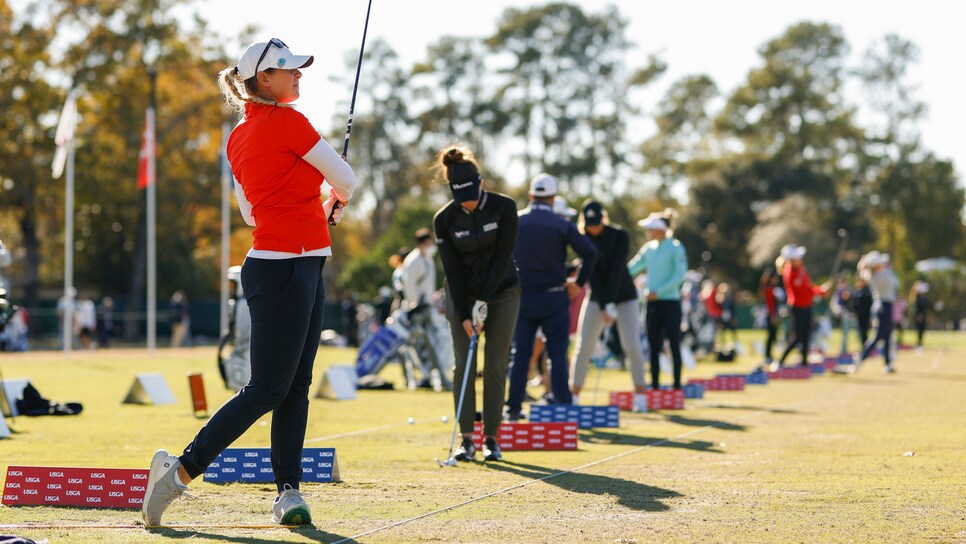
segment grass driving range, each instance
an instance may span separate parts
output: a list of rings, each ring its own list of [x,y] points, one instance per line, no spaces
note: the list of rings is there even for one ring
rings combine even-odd
[[[446,456],[452,429],[451,395],[424,391],[362,391],[354,401],[312,400],[306,445],[337,448],[342,483],[304,485],[316,524],[296,530],[230,527],[270,524],[274,485],[192,483],[195,500],[176,500],[163,519],[178,528],[144,530],[139,510],[26,507],[0,507],[0,533],[71,543],[161,542],[189,538],[191,542],[481,542],[965,542],[966,533],[966,335],[931,332],[924,353],[900,352],[895,376],[881,373],[881,359],[872,359],[855,375],[779,381],[737,392],[707,392],[702,400],[688,400],[686,410],[643,414],[621,413],[621,429],[580,430],[579,452],[504,452],[504,462],[440,468],[432,459]],[[83,402],[84,413],[75,417],[16,417],[11,438],[0,440],[0,471],[10,465],[145,468],[157,447],[179,452],[204,422],[192,416],[186,372],[203,371],[211,410],[229,397],[216,372],[214,347],[176,350],[109,350],[74,353],[69,359],[57,351],[1,355],[4,378],[28,377],[47,399]],[[150,406],[121,404],[136,373],[161,372],[179,400],[176,405]],[[686,378],[750,370],[760,359],[748,355],[733,363],[701,362]],[[605,405],[608,391],[630,389],[629,372],[604,370],[596,401]],[[316,383],[326,365],[352,362],[355,351],[322,347],[319,354]],[[268,415],[239,440],[237,446],[268,446]],[[590,376],[580,402],[590,405],[595,375]],[[398,386],[403,382],[396,365],[382,374]],[[748,346],[757,333],[742,336]]]

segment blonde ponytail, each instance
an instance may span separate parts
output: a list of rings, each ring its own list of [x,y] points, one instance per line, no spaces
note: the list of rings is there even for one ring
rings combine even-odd
[[[229,109],[243,114],[246,103],[251,103],[284,107],[292,107],[292,105],[264,99],[257,96],[257,86],[256,75],[243,82],[238,74],[238,66],[232,66],[220,71],[217,80],[219,88]]]

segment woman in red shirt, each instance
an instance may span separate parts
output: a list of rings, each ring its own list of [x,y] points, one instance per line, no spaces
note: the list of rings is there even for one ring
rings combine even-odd
[[[802,355],[801,365],[807,367],[807,360],[811,333],[812,309],[814,296],[827,294],[828,286],[814,286],[802,260],[806,251],[805,247],[788,244],[781,249],[781,253],[775,268],[781,270],[782,278],[785,288],[788,305],[791,309],[792,320],[794,325],[794,336],[789,340],[786,348],[780,359],[771,364],[772,371],[783,365],[786,358],[796,346],[800,347]]]
[[[237,64],[219,73],[219,85],[229,106],[245,115],[232,132],[227,145],[228,158],[238,182],[235,187],[241,213],[247,224],[255,227],[253,245],[242,266],[241,279],[251,314],[251,381],[217,411],[178,458],[158,449],[152,460],[142,510],[146,526],[159,526],[164,509],[228,446],[268,412],[272,412],[271,461],[278,493],[273,502],[273,521],[284,525],[310,523],[311,513],[298,488],[302,473],[301,460],[309,403],[308,396],[322,325],[325,300],[322,270],[331,251],[329,222],[338,223],[356,182],[351,169],[292,104],[300,95],[300,69],[311,65],[314,57],[294,55],[278,38],[250,45]],[[331,188],[327,200],[322,199],[324,182]]]

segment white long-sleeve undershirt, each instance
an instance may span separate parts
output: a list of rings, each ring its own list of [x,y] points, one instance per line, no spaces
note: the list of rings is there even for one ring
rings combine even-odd
[[[324,139],[320,139],[318,143],[309,150],[302,158],[314,167],[321,173],[336,195],[343,203],[350,200],[355,187],[355,176],[350,166],[341,157]],[[239,205],[239,209],[246,224],[250,226],[255,226],[255,220],[252,214],[252,206],[245,196],[242,185],[235,183],[235,194]],[[322,192],[322,186],[320,186],[320,195]]]

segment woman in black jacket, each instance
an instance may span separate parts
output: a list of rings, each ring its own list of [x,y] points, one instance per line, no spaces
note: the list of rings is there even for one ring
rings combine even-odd
[[[471,337],[485,330],[486,335],[482,417],[484,440],[483,455],[486,460],[499,460],[501,456],[496,437],[502,417],[511,344],[520,305],[520,288],[512,256],[517,239],[518,217],[515,201],[505,195],[484,191],[478,166],[469,150],[452,145],[439,153],[439,167],[444,173],[454,198],[435,213],[434,222],[436,240],[446,279],[446,313],[452,333],[455,356],[453,388],[455,405],[459,400]],[[476,391],[473,383],[467,383],[462,408],[457,406],[462,443],[454,454],[455,459],[467,461],[474,459],[475,451],[472,436],[476,407]],[[468,376],[476,376],[476,357],[474,353]]]
[[[588,201],[583,207],[581,219],[582,228],[597,250],[597,257],[590,279],[590,296],[585,299],[581,308],[578,324],[580,335],[577,342],[572,375],[572,390],[575,395],[579,395],[587,375],[588,365],[604,327],[616,322],[621,346],[628,359],[635,391],[634,411],[647,411],[646,397],[645,364],[641,342],[641,312],[637,292],[627,266],[630,240],[628,233],[617,225],[610,225],[602,205],[595,201]]]

